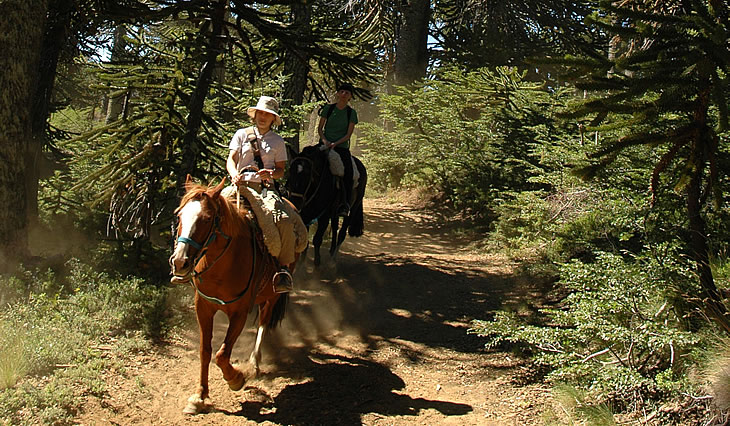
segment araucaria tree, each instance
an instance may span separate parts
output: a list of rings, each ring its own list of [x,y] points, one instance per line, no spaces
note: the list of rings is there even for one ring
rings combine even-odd
[[[658,155],[651,179],[652,199],[662,184],[671,184],[685,199],[687,227],[687,252],[694,262],[701,289],[702,307],[706,315],[730,334],[730,317],[714,281],[710,261],[711,253],[705,216],[709,202],[720,203],[718,157],[727,146],[728,114],[728,75],[730,64],[728,11],[726,2],[714,0],[704,1],[695,0],[662,2],[658,8],[654,1],[601,1],[600,11],[591,17],[591,23],[614,37],[612,47],[617,54],[587,58],[568,58],[559,62],[570,65],[577,76],[576,87],[595,94],[571,110],[567,116],[573,119],[590,119],[587,129],[598,130],[623,129],[622,134],[612,140],[606,139],[600,148],[590,156],[596,162],[579,170],[583,177],[589,177],[610,163],[622,151],[633,146],[650,146]]]
[[[3,89],[0,98],[0,153],[2,160],[0,166],[0,240],[0,270],[5,269],[7,265],[6,261],[23,254],[27,251],[27,203],[25,191],[25,152],[27,147],[34,144],[31,125],[32,107],[32,95],[38,82],[38,66],[40,62],[40,47],[42,42],[47,2],[43,1],[31,4],[17,1],[0,1],[0,12],[3,17],[0,21],[0,65],[3,71],[0,77],[0,85]]]

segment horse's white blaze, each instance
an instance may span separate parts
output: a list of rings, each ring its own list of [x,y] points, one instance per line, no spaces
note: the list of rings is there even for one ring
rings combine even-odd
[[[179,214],[181,231],[180,237],[190,238],[194,230],[194,225],[202,210],[202,204],[198,201],[189,201],[182,209]],[[177,242],[173,256],[173,265],[177,271],[177,269],[181,269],[185,262],[185,252],[187,244],[182,242]]]
[[[303,166],[304,165],[299,164],[297,167],[297,171],[298,173],[302,173],[304,169]]]

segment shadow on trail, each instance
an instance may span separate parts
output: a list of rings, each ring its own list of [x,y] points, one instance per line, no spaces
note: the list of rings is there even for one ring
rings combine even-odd
[[[240,416],[259,422],[267,421],[277,424],[315,424],[360,425],[362,414],[374,413],[386,416],[417,416],[421,410],[434,409],[446,415],[465,415],[473,410],[469,405],[421,398],[413,398],[393,392],[404,388],[405,384],[402,379],[380,364],[357,357],[336,356],[331,354],[302,352],[296,356],[302,360],[295,368],[305,370],[311,379],[303,383],[289,385],[273,398],[261,389],[253,387],[246,388],[247,400],[241,403],[241,408],[238,412],[226,414]]]
[[[501,309],[518,310],[540,290],[527,281],[495,274],[485,274],[482,270],[458,269],[455,265],[425,266],[405,257],[389,255],[354,255],[340,254],[336,270],[309,271],[309,280],[298,280],[299,289],[294,296],[284,326],[294,330],[309,346],[319,342],[336,343],[333,333],[338,330],[358,335],[372,350],[379,341],[403,340],[438,348],[447,348],[463,352],[478,352],[483,349],[484,339],[466,332],[472,319],[489,319],[494,311]],[[273,333],[269,340],[275,347],[284,342],[276,342],[278,333]],[[418,354],[413,354],[412,360],[418,359]]]
[[[295,285],[281,330],[270,333],[264,341],[264,358],[277,363],[281,360],[275,356],[268,358],[267,354],[280,353],[281,349],[288,346],[313,348],[322,343],[336,346],[342,334],[355,335],[371,350],[375,350],[380,342],[387,341],[399,344],[405,341],[437,348],[446,348],[466,353],[475,353],[483,350],[484,338],[466,333],[472,319],[488,320],[497,309],[520,311],[539,300],[544,292],[544,283],[524,277],[500,274],[500,268],[487,268],[459,255],[457,262],[445,254],[466,244],[448,230],[453,224],[438,220],[426,213],[412,211],[407,215],[389,208],[367,212],[367,231],[364,237],[347,239],[335,263],[314,269],[311,260],[312,253],[295,271]],[[254,329],[249,326],[243,333],[234,353],[241,359],[247,359],[253,343]],[[410,360],[417,361],[421,356],[415,348],[404,348]],[[227,324],[217,324],[217,335],[222,337]]]
[[[397,392],[406,386],[387,364],[370,355],[384,348],[395,348],[411,362],[432,362],[426,348],[445,349],[467,354],[484,351],[484,338],[466,333],[473,319],[490,319],[494,312],[501,309],[521,311],[528,305],[538,302],[544,293],[544,283],[524,277],[509,275],[511,268],[473,263],[486,258],[464,254],[449,257],[449,252],[460,250],[468,241],[466,236],[454,236],[449,224],[423,213],[411,211],[407,216],[388,207],[368,214],[365,236],[346,240],[335,263],[314,269],[310,257],[296,268],[295,285],[282,327],[268,334],[263,343],[263,382],[254,381],[246,390],[239,411],[225,413],[261,422],[268,421],[278,424],[361,424],[362,414],[373,413],[385,416],[416,415],[422,410],[433,409],[450,416],[467,414],[474,409],[466,404],[413,398]],[[252,350],[255,332],[250,321],[234,349],[233,357],[245,361]],[[227,321],[216,319],[213,347],[217,348],[225,333]],[[270,397],[271,384],[283,379],[286,383],[281,391]]]

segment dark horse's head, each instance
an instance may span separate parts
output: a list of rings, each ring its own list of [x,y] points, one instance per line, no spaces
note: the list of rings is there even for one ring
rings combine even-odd
[[[321,151],[318,145],[305,147],[300,154],[296,155],[290,162],[289,175],[287,182],[287,188],[289,192],[289,198],[295,206],[301,212],[307,206],[311,204],[324,178],[329,174],[329,167],[327,167],[327,162],[326,151]]]

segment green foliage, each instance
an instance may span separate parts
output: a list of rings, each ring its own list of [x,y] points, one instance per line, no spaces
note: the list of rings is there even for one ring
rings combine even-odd
[[[0,284],[10,283],[14,290],[13,297],[0,314],[0,374],[3,384],[0,394],[0,421],[15,424],[50,423],[59,424],[69,422],[88,395],[101,396],[105,391],[104,377],[118,368],[113,359],[127,356],[146,347],[145,338],[161,336],[167,313],[166,290],[145,283],[140,278],[122,278],[95,271],[89,265],[72,258],[65,266],[66,270],[62,277],[50,272],[45,273],[25,271],[14,277],[2,277]]]
[[[730,57],[715,52],[727,52],[726,41],[730,33],[727,19],[720,19],[725,10],[715,9],[709,3],[691,2],[685,7],[677,8],[668,5],[654,8],[615,5],[608,2],[601,2],[602,14],[596,13],[589,21],[611,34],[622,35],[615,39],[615,59],[585,58],[567,58],[562,64],[569,68],[578,88],[589,91],[590,96],[576,102],[562,115],[567,118],[583,120],[588,129],[600,131],[622,129],[605,137],[600,148],[590,155],[594,163],[576,170],[582,177],[593,177],[597,171],[613,161],[618,153],[639,145],[648,146],[656,152],[650,181],[652,190],[657,191],[661,185],[668,185],[683,193],[692,179],[704,180],[710,188],[718,183],[716,169],[721,147],[721,133],[727,130],[728,83],[726,70],[730,67]],[[659,181],[662,173],[669,174],[666,182]],[[718,193],[708,193],[718,202]]]
[[[422,185],[438,188],[455,207],[476,216],[489,217],[496,198],[506,190],[526,190],[540,185],[528,181],[529,177],[536,174],[542,168],[537,140],[545,144],[557,141],[562,130],[557,128],[551,116],[551,107],[558,99],[539,86],[523,80],[523,75],[514,69],[498,68],[494,70],[482,69],[470,72],[455,70],[444,71],[439,79],[422,83],[417,90],[410,91],[402,90],[398,95],[382,95],[380,104],[381,116],[385,121],[385,126],[363,125],[366,150],[366,162],[374,185],[383,188],[407,185]]]
[[[642,194],[633,194],[618,190],[582,184],[551,191],[525,191],[517,193],[505,193],[495,209],[497,215],[490,241],[493,246],[506,251],[516,257],[540,259],[550,263],[561,263],[573,258],[592,259],[594,251],[601,250],[610,252],[625,251],[640,253],[647,241],[647,218],[649,207]]]
[[[682,319],[677,316],[671,304],[671,289],[679,287],[677,281],[688,280],[684,267],[674,264],[670,258],[627,258],[607,253],[598,253],[595,263],[585,263],[575,260],[563,265],[560,272],[561,283],[570,292],[557,307],[542,309],[545,319],[539,324],[527,324],[515,315],[505,312],[497,313],[493,321],[474,321],[471,332],[488,337],[487,348],[492,348],[504,342],[523,345],[536,363],[550,368],[547,380],[554,383],[571,383],[591,391],[599,401],[609,401],[618,407],[639,395],[653,395],[664,390],[669,390],[667,371],[683,371],[687,366],[683,364],[681,355],[687,352],[701,340],[699,335],[682,330]]]
[[[589,1],[568,1],[560,0],[481,2],[465,0],[438,0],[434,3],[432,37],[439,41],[439,49],[434,49],[432,55],[440,62],[460,65],[471,69],[484,66],[510,65],[523,65],[528,57],[573,52],[590,43],[590,29],[584,24],[584,18],[592,9]]]
[[[671,5],[623,4],[601,1],[600,8],[589,21],[592,25],[613,35],[613,55],[606,59],[600,57],[568,58],[565,63],[576,86],[591,95],[574,103],[563,114],[565,118],[582,120],[588,130],[609,131],[608,137],[589,156],[592,162],[576,169],[576,174],[586,179],[592,178],[615,161],[619,154],[641,146],[654,152],[651,176],[648,180],[653,196],[661,195],[664,187],[682,195],[685,200],[687,228],[685,242],[687,254],[693,258],[701,285],[700,294],[705,315],[713,319],[725,332],[730,332],[727,307],[714,281],[709,261],[712,256],[711,238],[705,217],[709,201],[717,211],[722,203],[722,183],[719,178],[718,165],[727,152],[728,110],[728,79],[727,70],[730,66],[730,56],[716,52],[727,52],[727,40],[730,36],[727,7],[717,7],[705,2],[689,2],[681,7]]]

